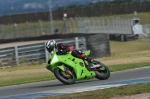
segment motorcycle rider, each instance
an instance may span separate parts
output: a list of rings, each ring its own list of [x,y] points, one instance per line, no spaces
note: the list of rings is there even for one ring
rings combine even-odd
[[[49,53],[52,53],[55,49],[57,52],[57,54],[62,55],[68,53],[70,53],[75,57],[85,60],[89,62],[89,66],[87,67],[92,68],[91,62],[92,64],[93,60],[93,59],[85,55],[84,52],[83,52],[79,50],[74,50],[74,46],[72,45],[70,45],[62,43],[56,43],[56,41],[54,40],[50,40],[46,42],[46,48]]]

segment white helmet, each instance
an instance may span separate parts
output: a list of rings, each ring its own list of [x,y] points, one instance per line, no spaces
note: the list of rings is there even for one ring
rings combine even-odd
[[[50,41],[46,42],[46,49],[47,49],[49,53],[55,50],[53,49],[55,48],[57,44],[56,44],[55,40],[48,40]]]

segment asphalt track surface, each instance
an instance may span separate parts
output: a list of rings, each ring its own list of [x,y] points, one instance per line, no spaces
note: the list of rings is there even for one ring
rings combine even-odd
[[[66,85],[57,80],[49,81],[39,82],[26,84],[18,85],[8,86],[4,87],[0,87],[0,99],[2,99],[2,97],[8,96],[10,97],[15,95],[15,96],[19,95],[23,95],[24,94],[28,95],[32,93],[47,92],[62,90],[63,91],[67,91],[68,88],[70,91],[78,88],[86,88],[86,87],[102,85],[107,84],[111,84],[119,82],[133,83],[134,85],[134,81],[136,83],[146,82],[150,82],[150,67],[144,67],[144,68],[128,70],[116,72],[111,72],[111,75],[109,79],[105,80],[99,80],[94,78],[94,79],[78,81],[75,84],[71,85]]]

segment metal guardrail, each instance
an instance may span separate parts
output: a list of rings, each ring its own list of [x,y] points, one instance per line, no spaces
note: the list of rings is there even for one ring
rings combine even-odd
[[[45,42],[41,43],[32,44],[28,45],[18,46],[13,47],[0,49],[0,67],[7,66],[11,66],[16,65],[18,66],[19,64],[26,63],[26,64],[28,63],[30,64],[36,62],[43,62],[43,63],[48,61],[48,58],[49,54],[46,50],[45,46]],[[83,37],[77,37],[74,39],[72,38],[68,39],[56,40],[58,44],[59,43],[65,43],[70,44],[75,46],[75,49],[79,49],[85,51],[87,49],[86,46],[86,39]]]

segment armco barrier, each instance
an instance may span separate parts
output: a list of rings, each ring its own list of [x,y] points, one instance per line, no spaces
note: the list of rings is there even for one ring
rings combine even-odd
[[[43,62],[47,62],[48,60],[48,53],[45,48],[45,42],[41,43],[39,43],[27,45],[19,46],[15,46],[13,47],[0,49],[0,65],[1,67],[6,66],[10,66],[17,65],[17,66],[22,63],[27,63],[40,62],[38,61]],[[55,40],[59,43],[61,42],[73,45],[75,46],[75,49],[79,49],[84,51],[84,50],[88,49],[86,47],[86,39],[83,37],[76,37],[74,38],[67,39]]]

